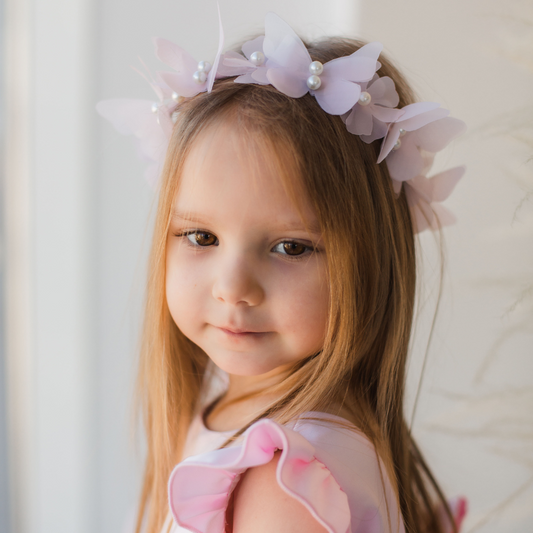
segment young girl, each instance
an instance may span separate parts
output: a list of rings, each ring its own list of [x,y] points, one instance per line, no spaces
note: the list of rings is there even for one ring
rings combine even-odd
[[[438,202],[446,198],[463,172],[462,167],[427,178],[434,157],[464,126],[434,103],[415,103],[413,94],[398,71],[380,55],[381,44],[331,38],[306,46],[278,16],[267,15],[265,35],[244,43],[241,52],[222,53],[222,39],[214,63],[198,62],[176,45],[157,38],[157,56],[174,69],[151,82],[160,102],[106,101],[98,109],[123,132],[137,135],[141,151],[152,160],[151,178],[159,174],[158,164],[164,159],[150,265],[139,380],[148,444],[147,460],[136,532],[185,531],[216,533],[308,532],[353,533],[457,531],[465,503],[448,504],[412,438],[403,413],[405,373],[415,297],[415,233],[429,227],[436,229],[453,219]]]

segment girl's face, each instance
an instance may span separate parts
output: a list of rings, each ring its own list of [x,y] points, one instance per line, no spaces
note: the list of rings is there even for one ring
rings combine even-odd
[[[274,155],[259,147],[261,140],[248,138],[230,125],[209,128],[195,142],[185,162],[178,193],[173,205],[167,245],[166,272],[166,295],[171,315],[182,333],[204,350],[216,365],[230,374],[245,376],[255,376],[286,367],[321,350],[325,334],[329,298],[325,255],[316,217],[310,207],[303,202],[300,209],[305,222],[284,189],[280,178],[268,163]]]

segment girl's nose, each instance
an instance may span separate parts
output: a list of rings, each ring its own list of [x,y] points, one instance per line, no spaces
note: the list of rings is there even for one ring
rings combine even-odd
[[[212,295],[217,300],[231,305],[244,304],[250,306],[257,306],[264,300],[264,291],[254,270],[253,266],[240,259],[220,266],[212,290]]]

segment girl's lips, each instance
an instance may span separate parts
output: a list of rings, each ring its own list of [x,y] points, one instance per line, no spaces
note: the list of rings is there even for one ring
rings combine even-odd
[[[216,327],[220,330],[226,334],[233,337],[257,337],[265,334],[269,332],[250,331],[237,329],[233,329],[222,327]]]

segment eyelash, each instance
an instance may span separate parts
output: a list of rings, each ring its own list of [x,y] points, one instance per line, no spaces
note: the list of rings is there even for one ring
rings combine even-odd
[[[190,230],[192,231],[187,231],[177,234],[174,235],[177,237],[187,237],[191,235],[199,234],[203,234],[211,236],[215,236],[209,232],[202,230]],[[206,248],[214,245],[207,245],[203,246],[199,244],[194,244],[191,240],[187,238],[187,245],[188,245],[195,248]],[[216,242],[215,246],[218,246],[218,238],[214,237],[216,238]]]
[[[303,253],[295,255],[286,254],[280,254],[289,260],[294,261],[300,260],[307,256],[311,253],[317,251],[316,248],[307,245],[299,241],[295,240],[288,239],[280,242],[275,245],[272,250],[282,244],[295,244],[303,246],[305,248]],[[202,230],[192,230],[179,233],[174,233],[175,236],[180,238],[202,233],[211,236],[215,236],[209,232]],[[187,246],[191,246],[193,248],[208,248],[212,246],[218,246],[218,238],[216,239],[216,243],[208,245],[202,246],[202,245],[193,243],[188,237],[187,240]]]

